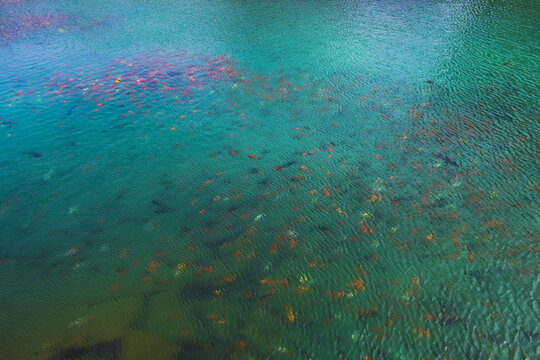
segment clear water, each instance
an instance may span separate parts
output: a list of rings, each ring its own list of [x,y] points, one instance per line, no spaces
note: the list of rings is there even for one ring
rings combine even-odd
[[[539,3],[506,1],[81,1],[1,0],[0,5],[0,299],[0,359],[532,359],[540,357],[538,229],[540,225],[538,153]]]

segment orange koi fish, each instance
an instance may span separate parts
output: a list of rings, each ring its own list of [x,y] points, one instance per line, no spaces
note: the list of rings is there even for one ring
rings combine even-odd
[[[154,273],[157,268],[160,264],[160,262],[155,260],[152,260],[148,265],[146,271],[148,273]]]

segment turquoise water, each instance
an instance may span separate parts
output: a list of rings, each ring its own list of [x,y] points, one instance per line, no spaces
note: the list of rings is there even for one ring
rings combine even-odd
[[[0,272],[0,359],[534,359],[540,357],[538,230],[540,226],[538,152],[539,4],[514,1],[183,1],[48,2],[37,0],[2,0],[0,4]]]

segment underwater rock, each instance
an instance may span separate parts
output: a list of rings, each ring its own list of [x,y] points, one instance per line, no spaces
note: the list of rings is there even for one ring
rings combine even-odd
[[[155,295],[150,298],[144,309],[144,315],[138,325],[162,340],[171,344],[176,344],[184,341],[187,339],[202,338],[205,334],[205,329],[197,322],[192,319],[189,308],[184,302],[180,301],[174,293],[168,292],[164,292]]]
[[[160,360],[165,360],[172,359],[177,352],[178,349],[159,338],[145,331],[139,329],[128,333],[122,340],[121,353],[120,360],[145,360],[149,359]]]
[[[100,358],[114,358],[119,349],[119,339],[140,314],[140,302],[136,299],[130,297],[112,300],[97,304],[87,303],[83,305],[71,305],[61,304],[48,306],[47,310],[19,323],[15,326],[11,325],[10,343],[23,344],[25,346],[12,346],[2,350],[2,358],[11,359],[36,359],[45,360],[76,359],[89,357]]]
[[[70,359],[93,358],[110,358],[119,352],[120,346],[120,341],[116,340],[111,342],[102,342],[89,346],[85,345],[86,341],[82,335],[77,342],[74,342],[72,346],[64,348],[46,360],[65,360]]]

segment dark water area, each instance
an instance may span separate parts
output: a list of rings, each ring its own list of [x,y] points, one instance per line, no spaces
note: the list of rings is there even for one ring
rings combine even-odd
[[[539,264],[539,39],[540,4],[511,1],[332,1],[46,2],[38,0],[0,0],[0,320],[0,359],[447,359],[536,359],[540,357]]]

